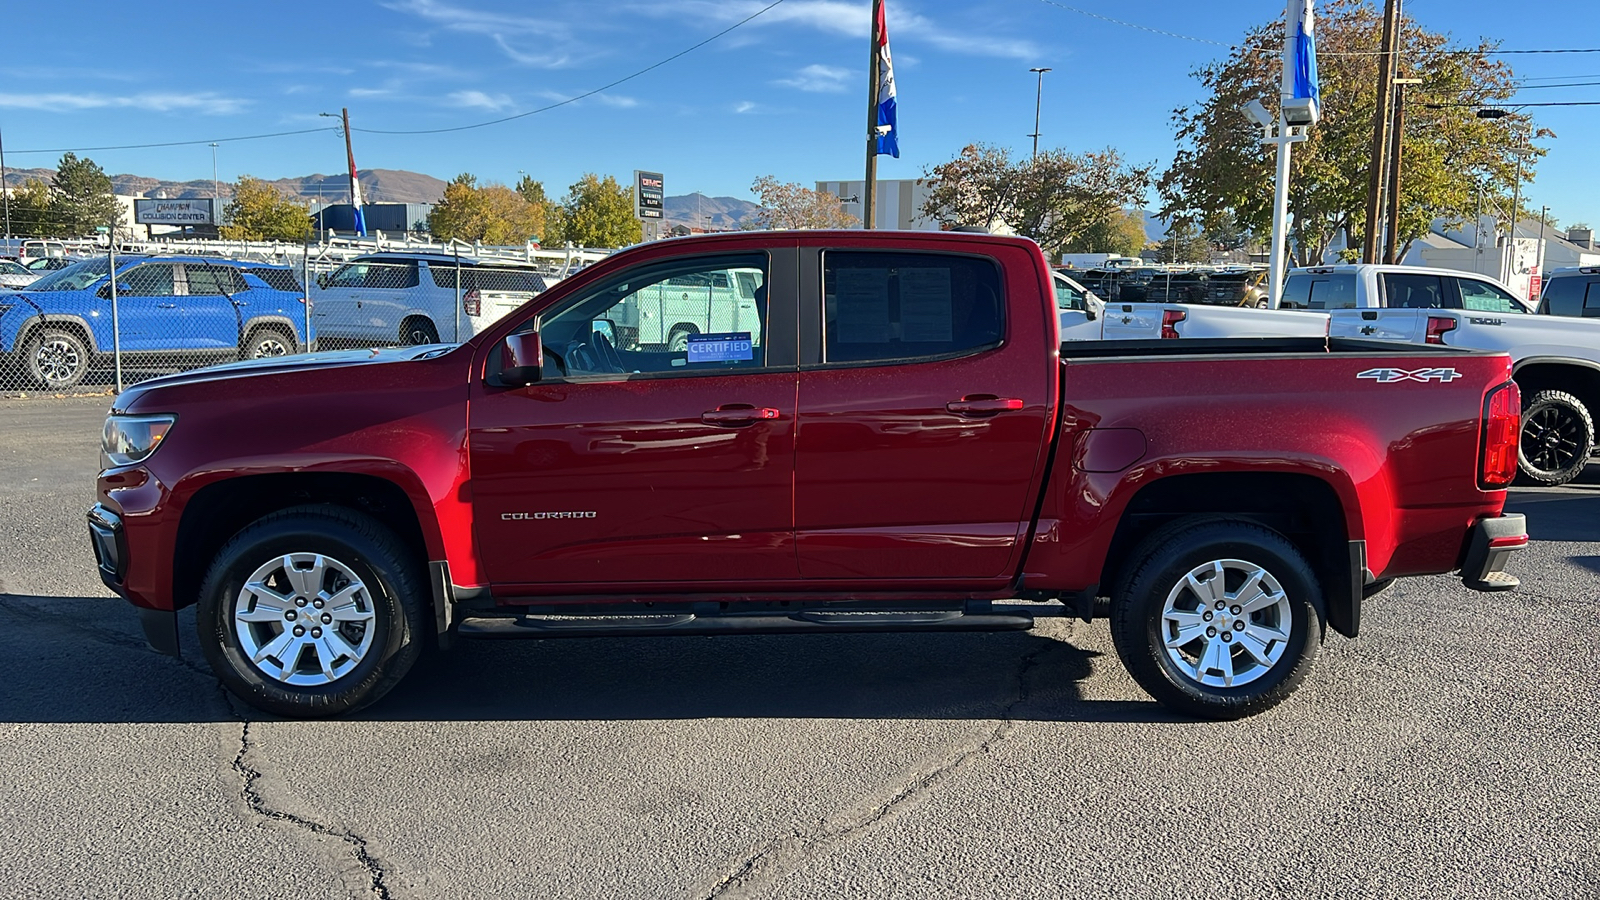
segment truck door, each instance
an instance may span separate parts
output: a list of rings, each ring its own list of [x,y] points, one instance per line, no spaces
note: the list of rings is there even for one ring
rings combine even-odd
[[[796,579],[798,574],[793,537],[793,449],[796,406],[795,251],[792,244],[759,251],[645,261],[557,302],[540,315],[540,335],[547,352],[541,381],[519,389],[474,388],[469,421],[473,505],[477,543],[489,578],[504,595],[638,592],[642,590],[708,590]],[[712,272],[746,273],[765,289],[756,294],[763,328],[687,338],[687,349],[617,344],[614,310],[637,307],[640,293],[654,297],[668,280],[708,282]]]
[[[1055,332],[1042,317],[1056,314],[1055,299],[1042,293],[1036,277],[1007,284],[1000,263],[1029,274],[1038,264],[1021,248],[999,248],[998,257],[927,252],[814,249],[802,249],[802,347],[794,497],[800,570],[807,580],[862,584],[882,579],[990,583],[1009,577],[1033,511],[1058,369]]]

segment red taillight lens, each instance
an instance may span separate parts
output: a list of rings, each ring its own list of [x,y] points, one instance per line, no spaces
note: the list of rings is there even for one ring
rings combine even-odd
[[[1187,316],[1187,311],[1168,309],[1162,312],[1161,339],[1178,339],[1180,336],[1176,328],[1177,324],[1185,320]]]
[[[477,316],[481,315],[481,296],[477,288],[469,291],[463,296],[463,309],[466,315],[473,316]]]
[[[1485,401],[1480,476],[1480,487],[1487,489],[1500,489],[1510,484],[1516,475],[1518,467],[1518,445],[1520,433],[1520,391],[1514,383],[1507,383],[1493,390]]]
[[[1426,335],[1426,343],[1433,344],[1444,344],[1443,336],[1447,333],[1456,329],[1459,323],[1452,317],[1430,316],[1427,320]]]

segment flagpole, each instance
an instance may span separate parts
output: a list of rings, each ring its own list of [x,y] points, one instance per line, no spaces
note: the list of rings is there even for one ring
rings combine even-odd
[[[865,181],[862,193],[863,211],[863,228],[871,229],[875,228],[875,211],[877,140],[877,113],[879,101],[878,91],[880,74],[879,67],[879,44],[881,39],[877,24],[882,21],[882,0],[873,0],[871,18],[869,48],[869,101],[867,105],[867,124]]]

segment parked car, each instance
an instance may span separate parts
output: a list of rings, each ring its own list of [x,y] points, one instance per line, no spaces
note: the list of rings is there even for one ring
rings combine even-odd
[[[1105,304],[1100,298],[1073,279],[1066,271],[1055,269],[1051,272],[1060,323],[1062,341],[1100,339]]]
[[[25,287],[40,277],[42,273],[31,271],[19,263],[9,260],[0,259],[0,288],[13,289]]]
[[[478,638],[1028,629],[1037,615],[1092,616],[1107,596],[1114,644],[1137,682],[1160,701],[1187,714],[1232,719],[1275,706],[1308,675],[1327,627],[1354,637],[1366,595],[1392,577],[1454,572],[1474,591],[1514,589],[1505,563],[1528,540],[1522,515],[1502,513],[1516,458],[1518,396],[1507,354],[1348,340],[1062,342],[1050,271],[1037,243],[980,234],[856,231],[746,232],[649,243],[613,255],[459,345],[266,359],[141,383],[115,399],[104,429],[106,458],[88,528],[104,583],[137,606],[153,646],[178,651],[177,610],[197,604],[199,649],[230,692],[259,708],[294,716],[332,716],[377,700],[406,674],[427,641]],[[759,272],[755,329],[690,337],[684,350],[614,342],[620,311],[673,278]]]
[[[1580,318],[1600,318],[1600,266],[1558,268],[1552,271],[1545,282],[1538,308],[1540,314]]]
[[[301,295],[275,289],[260,277],[261,265],[245,266],[223,259],[178,256],[117,257],[117,335],[114,340],[109,256],[86,260],[48,274],[21,291],[0,296],[0,356],[42,389],[64,389],[78,384],[94,364],[106,361],[120,348],[125,367],[188,367],[227,360],[279,356],[310,348]]]
[[[546,281],[535,266],[515,261],[428,254],[382,253],[361,256],[318,278],[312,292],[314,316],[322,342],[336,346],[416,345],[465,340],[546,290]]]

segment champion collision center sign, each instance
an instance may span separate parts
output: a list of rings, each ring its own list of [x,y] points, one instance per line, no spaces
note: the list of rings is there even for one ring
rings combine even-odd
[[[203,225],[216,224],[213,212],[213,200],[209,198],[192,198],[188,199],[135,199],[134,204],[134,220],[136,224],[182,225]]]

